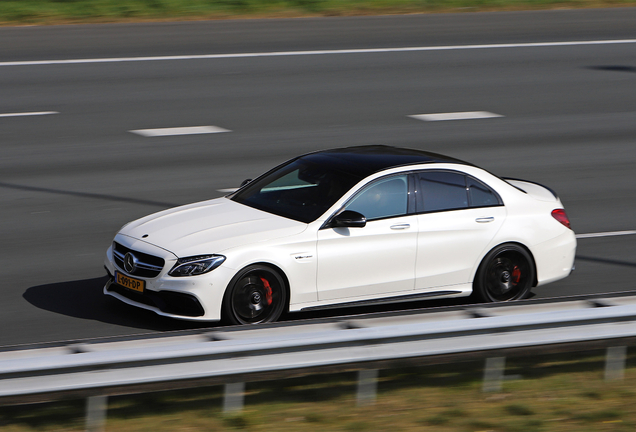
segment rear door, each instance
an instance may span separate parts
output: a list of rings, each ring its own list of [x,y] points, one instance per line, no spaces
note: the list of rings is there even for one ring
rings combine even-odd
[[[415,289],[432,289],[471,282],[473,270],[480,259],[487,251],[491,241],[501,227],[506,216],[506,210],[501,199],[497,193],[479,180],[460,172],[445,170],[426,170],[415,174],[417,187],[418,236],[417,241],[418,249],[416,261],[416,274]]]

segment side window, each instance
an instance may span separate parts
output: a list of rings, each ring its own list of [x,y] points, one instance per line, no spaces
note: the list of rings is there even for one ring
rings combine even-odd
[[[428,212],[459,209],[468,208],[468,195],[466,189],[466,177],[462,174],[444,171],[418,172],[419,183],[418,192],[419,197],[418,204],[418,211]]]
[[[368,186],[355,196],[346,206],[346,210],[350,210],[358,212],[365,216],[369,220],[385,218],[403,215],[407,215],[408,197],[408,175],[401,175],[382,179],[375,182]]]
[[[495,192],[487,186],[479,181],[471,177],[467,177],[467,184],[470,202],[470,207],[484,207],[500,205],[501,204],[501,200]]]

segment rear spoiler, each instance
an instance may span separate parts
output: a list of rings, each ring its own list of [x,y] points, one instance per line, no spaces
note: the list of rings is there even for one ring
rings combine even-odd
[[[506,177],[501,179],[505,180],[504,181],[508,182],[508,180],[514,181],[518,181],[533,184],[541,187],[544,188],[550,192],[555,198],[555,199],[559,199],[558,195],[557,194],[554,190],[549,187],[539,183],[522,179]],[[509,184],[522,192],[527,194],[527,192],[522,190],[522,189],[514,185],[509,183]]]

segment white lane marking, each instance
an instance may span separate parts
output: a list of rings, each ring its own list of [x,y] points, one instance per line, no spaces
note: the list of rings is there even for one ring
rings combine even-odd
[[[400,52],[435,51],[513,48],[546,47],[577,46],[598,45],[631,44],[636,43],[636,39],[623,39],[619,40],[605,40],[530,43],[469,45],[437,46],[404,47],[388,48],[329,50],[291,51],[251,53],[240,53],[193,55],[163,56],[129,57],[81,59],[21,61],[0,62],[0,66],[24,66],[47,65],[76,64],[129,62],[160,61],[192,60],[203,59],[220,59],[262,57],[297,56],[314,55],[345,54],[385,53]]]
[[[440,121],[459,120],[482,119],[505,117],[501,115],[485,111],[473,111],[471,112],[463,112],[441,113],[423,114],[413,115],[407,116],[412,118],[424,121]]]
[[[630,230],[626,231],[603,232],[596,233],[578,234],[576,236],[577,239],[592,238],[602,237],[619,236],[632,235],[636,235],[636,230]]]
[[[175,136],[184,135],[207,134],[229,132],[231,131],[229,130],[215,126],[199,126],[195,127],[183,127],[165,128],[149,129],[131,130],[130,132],[146,137]]]
[[[216,191],[223,193],[232,193],[239,189],[240,188],[226,188],[224,189],[219,189]]]
[[[53,111],[44,111],[40,112],[32,112],[10,113],[0,113],[0,117],[13,117],[32,116],[39,116],[48,115],[59,114],[59,112]]]

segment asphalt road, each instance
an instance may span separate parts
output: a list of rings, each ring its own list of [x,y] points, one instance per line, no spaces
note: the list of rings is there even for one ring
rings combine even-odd
[[[230,188],[299,153],[332,147],[367,144],[386,144],[424,149],[471,161],[499,175],[529,179],[549,185],[560,194],[577,233],[636,230],[636,43],[547,46],[511,46],[473,49],[465,45],[513,44],[636,39],[636,9],[408,16],[76,26],[0,28],[0,293],[0,346],[139,334],[190,328],[192,324],[163,319],[102,296],[104,253],[117,229],[129,220],[175,205],[221,196],[219,189]],[[568,279],[534,290],[537,298],[633,290],[636,277],[635,235],[580,239],[575,271]],[[455,46],[459,49],[246,57],[63,64],[20,64],[28,61],[387,48]],[[144,138],[130,130],[215,125],[231,133]],[[415,114],[486,111],[504,116],[491,119],[425,122],[408,117]],[[57,115],[9,116],[2,114],[57,111]],[[295,319],[317,316],[305,314],[289,317]]]

